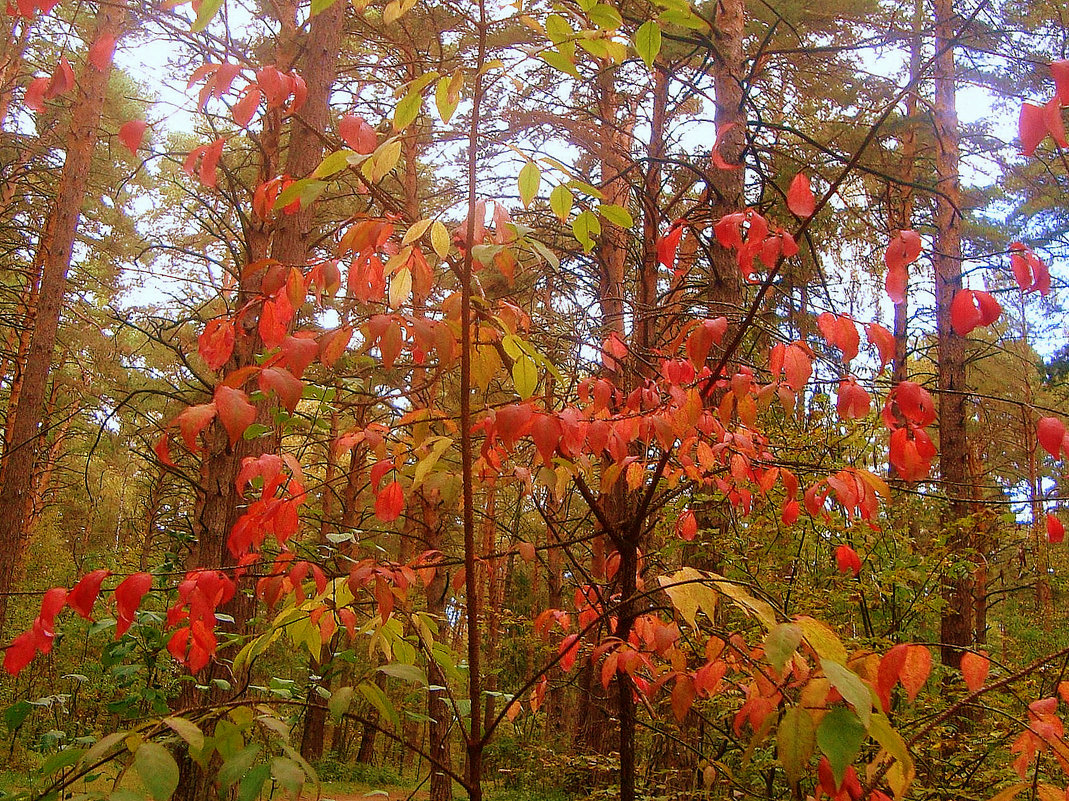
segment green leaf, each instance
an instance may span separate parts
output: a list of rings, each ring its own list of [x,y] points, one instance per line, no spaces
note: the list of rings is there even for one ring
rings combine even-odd
[[[422,104],[422,94],[418,91],[414,91],[408,93],[397,105],[394,111],[393,122],[393,127],[395,131],[402,131],[415,121],[419,114]]]
[[[305,771],[297,761],[288,757],[275,757],[271,763],[271,775],[283,789],[296,798],[305,783],[306,777]]]
[[[257,801],[264,783],[269,776],[271,771],[270,765],[266,764],[260,764],[250,769],[242,779],[236,797],[236,801]]]
[[[765,655],[778,673],[782,674],[785,666],[795,652],[802,639],[802,631],[796,624],[784,623],[776,626],[771,630],[765,639],[764,644]]]
[[[868,687],[857,674],[835,661],[822,659],[820,664],[831,684],[855,710],[863,725],[867,728],[872,714],[872,696]]]
[[[356,687],[364,697],[379,713],[382,717],[389,721],[396,727],[401,726],[397,711],[392,702],[382,689],[368,682],[363,682]]]
[[[573,192],[566,186],[562,184],[555,187],[551,192],[549,200],[550,207],[553,212],[562,223],[565,222],[570,214],[574,200]]]
[[[601,225],[596,215],[590,211],[583,211],[573,220],[571,225],[573,233],[576,239],[583,247],[586,252],[590,252],[593,248],[595,244],[593,237],[601,234]]]
[[[630,228],[634,226],[634,221],[631,214],[624,208],[618,205],[612,204],[601,204],[598,208],[598,213],[604,218],[622,228]]]
[[[178,787],[179,777],[179,770],[175,759],[165,747],[157,743],[149,741],[141,744],[134,755],[133,765],[143,784],[155,801],[168,801]]]
[[[518,188],[521,200],[525,208],[528,208],[536,195],[537,195],[541,179],[541,173],[540,169],[536,163],[532,161],[527,163],[521,170],[518,177]]]
[[[557,46],[562,42],[567,40],[574,36],[575,31],[563,16],[554,13],[547,16],[545,27],[547,37]]]
[[[661,33],[660,26],[653,20],[648,20],[635,32],[634,43],[636,52],[646,64],[648,68],[652,68],[654,62],[661,49]]]
[[[610,5],[603,3],[599,3],[589,10],[588,15],[591,21],[600,28],[604,30],[615,30],[621,27],[623,21],[618,11]]]
[[[282,209],[298,199],[302,208],[307,208],[324,192],[328,185],[326,182],[313,179],[300,179],[290,184],[280,193],[273,206],[274,210]]]
[[[81,758],[80,764],[90,765],[106,755],[114,746],[120,743],[125,739],[129,732],[123,731],[117,731],[104,736],[86,751]]]
[[[531,249],[542,259],[555,269],[559,269],[560,265],[560,261],[554,253],[541,242],[532,239],[528,241]]]
[[[21,699],[5,709],[3,715],[5,723],[9,733],[12,733],[21,726],[34,707],[26,699]]]
[[[591,197],[600,200],[603,198],[603,193],[597,188],[590,184],[574,178],[568,181],[568,186],[586,194]]]
[[[852,763],[859,753],[866,734],[865,727],[854,713],[845,706],[837,706],[824,716],[816,732],[816,742],[821,752],[827,757],[832,768],[837,786],[841,785],[846,768]]]
[[[525,401],[533,395],[538,383],[538,374],[534,360],[525,355],[513,362],[511,373],[515,389],[518,395]]]
[[[225,760],[218,772],[217,780],[223,789],[229,788],[244,778],[255,762],[260,752],[260,745],[252,744],[245,747]]]
[[[77,763],[85,753],[85,749],[79,748],[69,748],[60,751],[50,756],[41,766],[37,771],[43,776],[49,776],[54,773]]]
[[[548,50],[541,53],[541,58],[550,66],[575,78],[581,78],[572,59],[558,51]]]
[[[359,162],[364,160],[364,156],[348,149],[342,149],[329,154],[324,158],[313,172],[312,177],[318,179],[328,178],[353,165],[354,161]]]
[[[196,18],[191,27],[191,31],[195,33],[204,30],[222,7],[224,0],[202,0],[201,4],[198,10]]]
[[[354,692],[353,686],[345,686],[339,688],[333,692],[327,704],[328,712],[335,721],[339,721],[348,710],[350,706]]]
[[[815,745],[815,727],[812,717],[804,707],[794,706],[788,709],[781,718],[777,731],[777,756],[791,784],[796,784],[804,774]]]
[[[192,722],[184,718],[177,716],[171,716],[162,721],[176,733],[189,745],[198,750],[204,747],[204,735],[200,728]]]
[[[390,676],[401,679],[408,682],[426,687],[429,683],[423,670],[414,665],[393,662],[379,667],[378,671]]]

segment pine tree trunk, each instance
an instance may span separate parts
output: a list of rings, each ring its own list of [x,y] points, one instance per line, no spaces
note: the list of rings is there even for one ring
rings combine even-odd
[[[87,187],[110,70],[110,63],[102,70],[86,63],[80,71],[77,93],[71,112],[65,159],[55,199],[39,243],[35,259],[41,270],[41,288],[19,399],[12,418],[8,420],[7,441],[11,446],[0,480],[0,633],[4,629],[8,593],[13,589],[22,560],[28,534],[26,523],[31,498],[32,473],[41,445],[41,425],[44,401],[75,238]],[[119,37],[126,15],[126,3],[100,4],[94,28],[94,41],[102,36]]]
[[[956,72],[953,42],[956,35],[952,0],[935,0],[935,102],[934,111],[936,150],[936,232],[934,257],[938,336],[937,342],[939,391],[939,464],[943,488],[949,498],[944,525],[951,558],[964,558],[970,547],[967,459],[968,447],[966,420],[965,339],[955,332],[951,323],[951,306],[954,296],[962,287],[962,268],[959,163],[959,134],[956,110]],[[972,578],[965,572],[944,579],[943,592],[946,603],[941,620],[941,658],[946,667],[959,668],[963,649],[974,643]]]

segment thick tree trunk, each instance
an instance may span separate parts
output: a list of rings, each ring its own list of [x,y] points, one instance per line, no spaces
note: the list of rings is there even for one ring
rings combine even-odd
[[[962,287],[962,261],[959,168],[959,134],[956,111],[956,72],[953,42],[956,35],[952,0],[935,0],[935,100],[934,113],[936,148],[936,229],[934,261],[938,335],[939,425],[939,464],[943,487],[949,499],[944,523],[947,544],[953,558],[965,558],[970,546],[967,458],[968,448],[966,421],[965,339],[955,332],[951,323],[951,306],[954,296]],[[946,603],[941,620],[941,659],[950,668],[959,668],[963,649],[974,643],[972,578],[965,572],[944,579],[943,592]]]
[[[60,316],[67,285],[67,275],[85,194],[110,72],[110,63],[102,70],[86,63],[81,68],[66,141],[68,145],[54,204],[49,215],[34,259],[41,269],[41,289],[18,403],[8,424],[7,441],[11,446],[0,480],[0,633],[4,628],[8,594],[13,588],[27,540],[26,518],[30,511],[32,470],[41,446],[41,424],[44,400]],[[100,4],[94,29],[94,41],[103,36],[119,37],[126,15],[125,2]]]

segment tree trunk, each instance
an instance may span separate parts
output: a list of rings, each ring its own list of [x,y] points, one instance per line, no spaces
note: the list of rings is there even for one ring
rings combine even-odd
[[[938,335],[939,425],[939,464],[943,487],[949,499],[944,523],[947,544],[952,558],[965,558],[970,548],[967,460],[968,448],[966,421],[965,339],[955,332],[951,323],[951,306],[954,296],[962,288],[959,162],[959,135],[956,111],[956,72],[953,42],[956,35],[952,0],[935,0],[935,102],[934,113],[936,148],[936,229],[934,261]],[[973,598],[970,575],[959,571],[958,575],[945,577],[942,590],[946,602],[941,621],[941,660],[947,666],[956,670],[960,665],[962,650],[973,645]]]
[[[81,69],[66,141],[68,145],[54,204],[50,212],[35,255],[35,263],[41,269],[41,289],[18,403],[8,424],[7,441],[11,446],[0,480],[0,633],[4,628],[8,594],[13,589],[27,540],[26,518],[30,510],[32,470],[41,446],[41,424],[44,400],[60,316],[67,285],[67,275],[85,194],[110,72],[110,62],[102,71],[86,62]],[[95,27],[94,42],[104,36],[119,37],[126,15],[125,2],[99,5]]]

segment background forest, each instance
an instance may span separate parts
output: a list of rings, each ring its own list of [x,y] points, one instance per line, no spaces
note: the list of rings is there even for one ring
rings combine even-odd
[[[304,0],[166,2],[11,0],[0,20],[0,637],[5,652],[0,704],[7,736],[0,797],[134,800],[314,795],[320,780],[406,785],[425,797],[750,798],[1069,798],[1069,748],[1061,715],[1069,694],[1062,511],[1069,363],[1064,310],[1069,79],[1067,8],[1053,0],[755,2]]]

